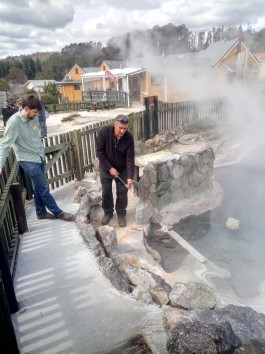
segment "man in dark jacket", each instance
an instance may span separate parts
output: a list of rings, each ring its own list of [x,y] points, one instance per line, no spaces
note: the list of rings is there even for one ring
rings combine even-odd
[[[46,109],[45,105],[41,102],[41,106],[42,108],[40,112],[39,110],[38,116],[40,127],[40,137],[43,138],[47,137],[47,133],[46,116]]]
[[[122,115],[118,115],[115,120],[114,125],[103,127],[100,131],[96,139],[96,151],[99,162],[99,168],[102,187],[102,206],[105,214],[101,222],[104,225],[108,224],[113,215],[114,205],[112,190],[112,181],[115,180],[116,184],[116,202],[115,207],[118,217],[119,227],[126,227],[126,210],[128,203],[128,189],[132,188],[132,181],[134,174],[134,141],[132,135],[127,131],[128,127],[128,120],[126,116]]]
[[[4,126],[6,126],[7,122],[12,115],[18,111],[18,110],[13,103],[11,103],[5,102],[3,108],[2,107],[2,111]]]

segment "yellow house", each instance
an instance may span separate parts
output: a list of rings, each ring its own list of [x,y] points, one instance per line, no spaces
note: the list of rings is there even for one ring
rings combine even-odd
[[[158,100],[165,102],[174,102],[191,100],[204,98],[219,97],[223,94],[222,90],[221,81],[231,81],[235,79],[240,80],[245,83],[253,82],[259,78],[261,65],[257,59],[248,49],[240,39],[234,39],[229,41],[223,40],[212,44],[205,50],[198,52],[175,54],[164,56],[147,56],[143,58],[139,58],[130,63],[104,60],[100,66],[98,72],[90,72],[82,75],[82,84],[85,98],[87,93],[94,91],[104,91],[113,90],[126,92],[129,98],[129,102],[139,101],[143,103],[144,97],[151,96],[158,96]]]
[[[82,77],[83,94],[84,100],[92,100],[92,92],[99,94],[103,97],[110,96],[117,97],[120,95],[126,95],[127,99],[127,104],[129,107],[131,103],[137,101],[137,102],[141,101],[141,89],[144,82],[145,84],[145,69],[128,67],[123,69],[112,69],[111,72],[107,70],[84,74]]]
[[[117,86],[115,80],[111,80],[108,76],[106,78],[103,85],[102,75],[101,77],[97,77],[93,76],[93,77],[90,81],[87,77],[86,84],[86,89],[89,90],[116,90]],[[103,72],[112,73],[112,70],[121,69],[125,68],[124,67],[124,62],[120,61],[110,60],[104,60],[97,70],[97,72]],[[121,78],[117,78],[119,87],[119,90],[122,90],[122,82]]]
[[[144,92],[146,96],[158,96],[159,101],[168,102],[175,102],[179,101],[210,97],[220,97],[221,90],[220,89],[219,80],[230,81],[234,79],[239,79],[247,83],[252,82],[258,79],[260,74],[261,65],[257,59],[239,39],[235,39],[230,41],[223,40],[212,44],[205,50],[195,53],[172,54],[167,56],[147,57],[136,60],[138,67],[146,68],[146,79]]]
[[[257,58],[254,56],[242,41],[242,40],[237,38],[229,41],[225,40],[220,41],[213,43],[205,50],[200,51],[196,55],[197,58],[208,60],[212,69],[213,69],[223,76],[227,77],[230,80],[236,78],[241,80],[248,81],[257,80],[259,76],[261,65]]]
[[[158,101],[169,102],[173,102],[187,100],[191,99],[192,96],[191,91],[191,82],[194,80],[198,80],[199,76],[208,74],[210,71],[209,65],[204,60],[196,59],[193,53],[187,53],[183,54],[174,54],[166,56],[155,56],[138,59],[138,65],[146,69],[146,73],[145,82],[142,86],[141,94],[143,94],[143,98],[147,96],[158,96]]]
[[[263,81],[265,80],[265,53],[263,52],[259,53],[254,53],[255,56],[259,61],[261,65],[260,74],[259,78]]]
[[[61,82],[57,82],[56,85],[58,88],[60,92],[61,97],[61,101],[72,102],[77,102],[82,101],[82,83],[81,76],[86,73],[98,71],[98,68],[92,67],[80,67],[79,65],[75,64],[71,69],[65,76]]]

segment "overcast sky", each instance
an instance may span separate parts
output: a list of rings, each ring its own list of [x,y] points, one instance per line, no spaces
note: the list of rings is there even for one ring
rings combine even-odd
[[[195,0],[69,0],[0,0],[0,58],[16,55],[47,51],[59,51],[66,45],[83,42],[98,41],[105,45],[108,39],[136,29],[150,29],[156,25],[162,26],[171,23],[178,25],[185,24],[188,29],[195,32],[202,29],[208,30],[219,25],[241,25],[245,28],[248,23],[258,31],[265,27],[265,0]]]

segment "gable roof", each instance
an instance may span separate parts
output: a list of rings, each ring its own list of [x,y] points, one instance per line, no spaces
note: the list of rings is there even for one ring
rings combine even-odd
[[[123,77],[129,75],[127,76],[138,74],[146,71],[145,69],[139,68],[130,68],[118,69],[116,68],[111,71],[112,74],[117,77]],[[103,77],[107,77],[106,72],[104,71],[100,71],[92,73],[87,73],[82,75],[82,78],[94,78]]]
[[[123,61],[109,60],[103,60],[102,64],[101,65],[104,63],[112,70],[113,69],[120,69],[124,68],[124,63]]]
[[[221,59],[226,55],[238,44],[239,40],[238,38],[229,41],[225,40],[223,40],[212,43],[207,49],[203,50],[202,50],[196,54],[196,57],[199,58],[208,60],[211,66],[214,67],[218,64]]]
[[[76,67],[80,68],[83,72],[84,71],[83,68],[81,68],[78,64],[74,64],[71,68],[66,74],[62,80],[63,81],[67,81],[69,76],[70,76],[71,71]]]
[[[75,67],[77,67],[84,72],[83,73],[83,74],[88,72],[96,72],[98,71],[98,67],[81,67],[77,64],[74,64],[74,65],[67,73],[62,80],[62,82],[67,81],[68,81],[68,76],[69,78],[70,74]],[[81,74],[82,76],[82,73],[80,73]],[[80,81],[81,83],[81,80]]]
[[[254,55],[258,60],[262,62],[265,61],[265,53],[263,52],[259,52],[261,53],[254,53]]]
[[[34,86],[39,87],[43,87],[46,85],[44,84],[52,83],[56,83],[56,81],[54,80],[28,80],[24,85],[23,83],[23,87],[25,87],[29,84],[32,84]]]
[[[92,72],[97,72],[99,68],[97,67],[82,67],[82,68],[85,73]]]
[[[195,53],[183,53],[181,54],[173,54],[165,56],[162,55],[158,56],[148,56],[141,58],[137,58],[133,61],[134,65],[145,69],[150,72],[156,71],[169,71],[183,69],[191,69],[195,70],[197,69],[204,70],[208,70],[210,67],[208,63],[205,59],[196,58]]]

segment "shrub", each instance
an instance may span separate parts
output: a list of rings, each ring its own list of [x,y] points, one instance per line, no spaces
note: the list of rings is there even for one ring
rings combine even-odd
[[[61,119],[61,122],[66,122],[74,120],[74,118],[78,117],[81,115],[79,114],[76,113],[72,114]]]

